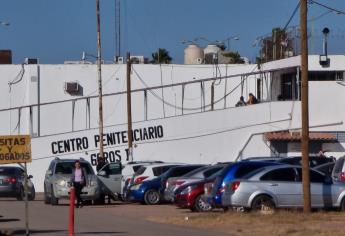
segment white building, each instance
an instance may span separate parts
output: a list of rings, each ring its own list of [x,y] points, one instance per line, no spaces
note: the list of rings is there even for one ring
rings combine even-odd
[[[300,56],[267,63],[260,66],[251,64],[245,65],[160,65],[137,64],[132,65],[132,108],[134,143],[134,160],[157,160],[193,163],[211,163],[219,161],[229,161],[252,156],[265,156],[269,155],[292,156],[300,153],[299,136],[301,116],[299,82]],[[32,138],[32,148],[33,162],[27,166],[33,175],[37,190],[42,191],[45,172],[51,159],[57,156],[61,158],[76,158],[83,157],[95,165],[99,148],[98,125],[97,68],[94,64],[75,64],[53,65],[29,64],[31,65],[0,65],[1,78],[0,83],[0,135],[30,134]],[[316,152],[320,149],[328,150],[330,155],[339,156],[344,155],[345,131],[344,123],[345,89],[344,85],[345,56],[330,56],[330,64],[327,68],[320,65],[318,56],[309,56],[309,92],[311,143],[311,152]],[[104,115],[104,130],[105,156],[108,161],[127,161],[127,155],[126,64],[107,64],[102,66]],[[248,99],[249,93],[253,93],[261,103],[242,107],[234,107],[241,95]],[[214,88],[214,98],[211,102],[212,88]],[[280,133],[270,133],[278,130]]]

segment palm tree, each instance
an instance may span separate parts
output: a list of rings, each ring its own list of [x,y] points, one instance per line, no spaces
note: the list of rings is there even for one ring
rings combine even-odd
[[[169,54],[169,53],[166,49],[162,48],[159,48],[157,52],[152,53],[152,60],[150,62],[154,64],[170,64],[172,60],[172,59]]]

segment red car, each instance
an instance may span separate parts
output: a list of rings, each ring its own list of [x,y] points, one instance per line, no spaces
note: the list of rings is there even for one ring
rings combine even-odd
[[[178,207],[184,208],[188,208],[193,211],[203,212],[204,211],[210,211],[213,207],[205,201],[203,200],[202,196],[204,193],[204,187],[205,183],[213,182],[215,180],[211,179],[213,180],[207,179],[209,180],[204,180],[184,185],[183,185],[177,189],[176,189],[175,193],[174,202]]]

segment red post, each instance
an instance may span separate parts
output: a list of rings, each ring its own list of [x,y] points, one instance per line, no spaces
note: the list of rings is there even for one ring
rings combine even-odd
[[[74,187],[71,187],[70,190],[70,200],[69,217],[69,236],[74,236],[74,215],[75,199],[75,191]]]

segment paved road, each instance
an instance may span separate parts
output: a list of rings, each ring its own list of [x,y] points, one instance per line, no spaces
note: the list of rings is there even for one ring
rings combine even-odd
[[[156,235],[173,236],[181,236],[185,235],[192,236],[217,236],[226,234],[213,231],[200,230],[172,225],[156,223],[148,220],[151,217],[164,217],[174,215],[179,217],[183,217],[187,214],[192,214],[172,206],[146,206],[130,204],[130,205],[116,203],[111,205],[99,206],[86,206],[75,211],[75,235],[97,235],[104,236],[108,235],[125,236],[129,235],[152,236]],[[30,231],[30,235],[51,235],[58,236],[68,235],[68,215],[69,207],[65,201],[62,205],[56,206],[45,205],[42,200],[37,200],[29,203]],[[25,214],[24,207],[24,202],[20,202],[12,199],[0,199],[0,232],[4,233],[7,229],[13,235],[25,235],[25,223],[24,218]]]

